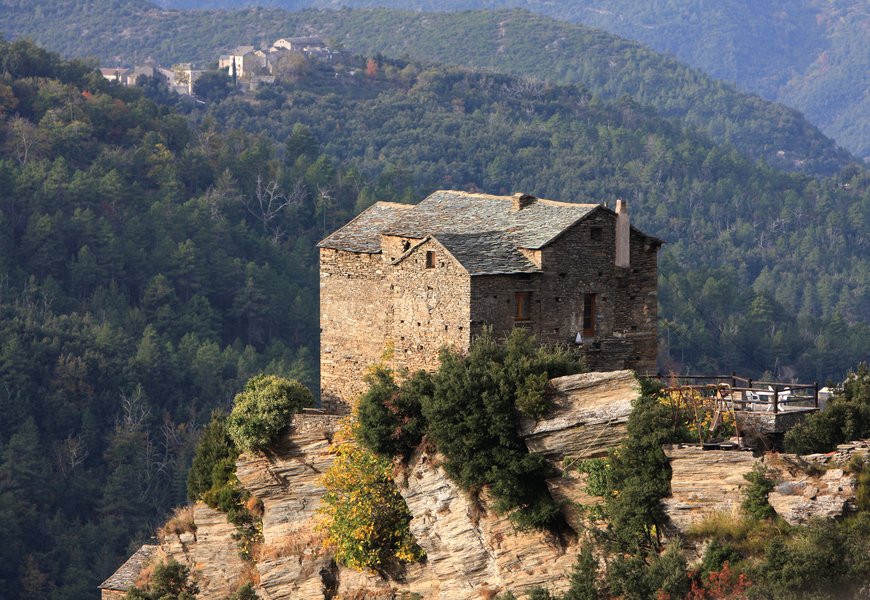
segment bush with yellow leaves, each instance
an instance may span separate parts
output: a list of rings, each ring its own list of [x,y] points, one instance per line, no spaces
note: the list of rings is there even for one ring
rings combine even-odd
[[[326,533],[325,544],[333,548],[336,561],[343,565],[360,570],[367,568],[378,571],[395,564],[416,562],[426,556],[409,530],[411,515],[393,480],[391,461],[357,445],[354,439],[354,424],[350,419],[332,441],[336,458],[331,467],[323,476],[322,483],[326,490],[320,510],[322,530]]]

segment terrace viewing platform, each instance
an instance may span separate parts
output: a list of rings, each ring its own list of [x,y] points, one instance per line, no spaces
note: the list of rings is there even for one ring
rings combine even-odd
[[[776,445],[786,432],[820,409],[820,393],[818,383],[798,383],[758,380],[732,374],[727,376],[686,375],[656,376],[664,384],[667,394],[677,402],[700,414],[705,411],[713,416],[705,426],[712,434],[725,420],[733,422],[736,436],[742,441],[750,438],[771,440]]]

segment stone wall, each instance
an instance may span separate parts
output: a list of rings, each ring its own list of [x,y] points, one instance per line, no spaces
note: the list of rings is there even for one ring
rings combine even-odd
[[[389,290],[385,275],[387,268],[380,254],[353,253],[324,248],[320,248],[320,318],[321,338],[320,342],[321,394],[322,407],[330,412],[343,413],[348,412],[348,403],[367,389],[362,377],[368,367],[379,360],[386,347],[386,333],[391,313],[385,300]]]
[[[630,267],[616,267],[616,216],[606,209],[596,209],[541,250],[524,252],[543,272],[509,275],[477,275],[472,277],[436,239],[420,240],[387,235],[381,236],[381,254],[357,253],[324,248],[320,249],[321,292],[321,396],[323,408],[331,412],[347,412],[349,406],[366,388],[363,376],[368,368],[388,357],[387,366],[411,370],[437,368],[439,350],[444,346],[464,351],[484,326],[492,327],[497,338],[506,336],[517,325],[530,329],[542,342],[574,343],[578,332],[582,332],[585,295],[595,294],[594,336],[582,345],[588,366],[597,371],[632,369],[644,374],[656,371],[657,281],[657,244],[634,229],[630,235]],[[516,293],[530,292],[530,319],[516,320]],[[434,261],[427,267],[427,253]]]
[[[631,237],[631,265],[628,269],[615,267],[615,215],[600,209],[569,229],[541,252],[541,274],[479,276],[472,278],[471,293],[473,332],[478,333],[484,325],[491,326],[498,337],[506,336],[517,325],[527,328],[543,341],[554,343],[573,343],[578,332],[583,332],[584,297],[595,293],[595,338],[584,340],[583,348],[589,368],[598,371],[633,369],[643,374],[654,373],[656,369],[657,339],[657,249],[648,243],[648,239],[633,229]],[[531,292],[531,319],[519,323],[516,318],[516,292]]]
[[[321,280],[320,297],[321,317],[321,400],[323,408],[333,413],[347,413],[350,404],[367,388],[363,378],[369,366],[382,362],[396,369],[416,370],[437,367],[438,352],[444,345],[460,350],[467,349],[470,338],[470,280],[467,273],[439,243],[430,240],[417,246],[413,252],[395,265],[387,262],[389,255],[354,253],[322,248],[320,258]],[[426,252],[434,252],[434,268],[426,268]],[[387,238],[395,244],[402,244],[402,238]]]
[[[470,323],[471,279],[466,271],[437,241],[431,239],[419,245],[407,256],[389,270],[390,294],[386,299],[390,307],[392,317],[388,326],[388,336],[393,348],[392,367],[399,369],[406,369],[411,372],[421,369],[432,369],[438,367],[438,355],[441,348],[446,346],[459,351],[468,349],[471,337]],[[432,252],[433,267],[426,268],[427,252]]]

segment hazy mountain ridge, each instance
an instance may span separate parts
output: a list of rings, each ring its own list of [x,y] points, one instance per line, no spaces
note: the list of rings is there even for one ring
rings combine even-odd
[[[213,62],[220,53],[239,44],[270,44],[275,38],[296,33],[317,33],[365,54],[378,53],[501,71],[562,83],[581,83],[601,98],[617,98],[626,93],[642,104],[655,107],[662,115],[683,118],[688,125],[707,131],[715,140],[729,142],[753,158],[761,157],[778,167],[830,175],[853,159],[795,111],[746,94],[635,43],[599,31],[519,11],[427,14],[380,10],[287,12],[276,9],[254,8],[231,13],[216,11],[179,12],[158,10],[153,5],[122,0],[82,0],[62,6],[46,3],[35,6],[4,0],[10,11],[0,15],[0,29],[8,35],[31,35],[36,41],[69,55],[98,55],[105,63],[126,62],[151,56],[162,62],[196,61]],[[88,15],[86,24],[78,14]]]
[[[781,101],[802,111],[808,119],[844,146],[865,159],[870,156],[870,97],[867,78],[853,75],[870,71],[870,11],[863,0],[776,0],[761,3],[750,0],[728,0],[711,4],[689,0],[657,0],[641,3],[634,0],[568,0],[559,2],[526,0],[249,0],[239,3],[222,0],[158,0],[162,6],[185,8],[199,7],[278,6],[294,10],[303,8],[378,7],[431,11],[521,8],[558,19],[578,22],[641,42],[658,51],[671,53],[680,60],[717,78],[735,83],[742,89],[757,93],[770,100]]]

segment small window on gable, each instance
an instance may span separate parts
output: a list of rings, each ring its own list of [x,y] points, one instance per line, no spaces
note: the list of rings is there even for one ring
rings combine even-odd
[[[435,268],[435,251],[426,251],[425,268]]]
[[[595,336],[595,314],[596,294],[584,294],[583,317],[583,338],[590,338]]]
[[[516,307],[515,318],[516,321],[528,321],[531,317],[531,292],[515,292],[515,309]]]
[[[602,238],[602,227],[590,227],[590,236],[591,240],[596,241],[600,241]]]

